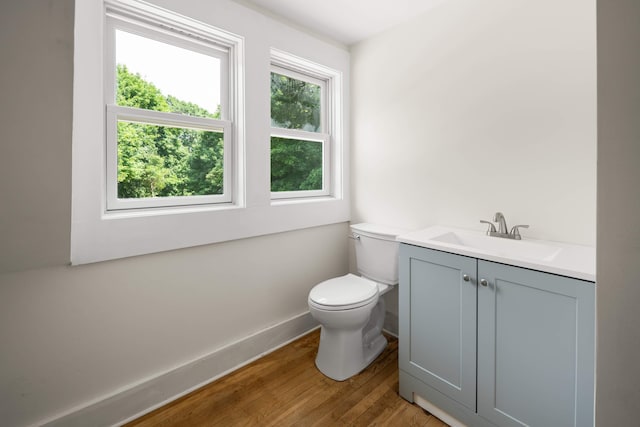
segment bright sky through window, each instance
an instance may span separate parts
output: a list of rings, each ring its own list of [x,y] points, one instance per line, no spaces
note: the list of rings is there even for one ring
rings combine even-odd
[[[163,43],[122,31],[116,29],[116,64],[125,64],[130,72],[137,73],[160,89],[164,95],[171,95],[181,100],[194,103],[214,114],[220,102],[220,59]]]

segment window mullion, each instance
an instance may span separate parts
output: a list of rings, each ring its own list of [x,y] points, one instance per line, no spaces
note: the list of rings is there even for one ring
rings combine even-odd
[[[288,68],[284,68],[280,66],[276,65],[272,65],[271,70],[272,72],[299,80],[311,83],[320,86],[324,91],[326,84],[326,80],[303,72]]]
[[[326,141],[329,139],[329,135],[325,133],[304,131],[304,130],[293,129],[289,129],[273,127],[271,129],[271,136],[278,137],[296,139],[312,141]]]
[[[122,120],[177,127],[186,127],[206,130],[213,129],[218,129],[231,126],[231,121],[211,118],[198,117],[168,112],[148,110],[138,108],[113,105],[107,105],[107,111],[116,115],[117,119]]]

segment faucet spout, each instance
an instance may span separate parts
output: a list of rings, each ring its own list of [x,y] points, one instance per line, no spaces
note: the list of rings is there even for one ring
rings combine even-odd
[[[496,212],[494,216],[494,222],[498,223],[498,233],[502,234],[506,234],[508,233],[508,229],[504,215],[500,212]]]
[[[498,231],[492,223],[488,221],[480,220],[481,223],[485,223],[489,225],[489,227],[485,233],[489,236],[519,240],[523,239],[519,232],[519,228],[528,228],[528,225],[515,225],[509,233],[504,215],[500,212],[496,212],[493,221],[498,224]]]

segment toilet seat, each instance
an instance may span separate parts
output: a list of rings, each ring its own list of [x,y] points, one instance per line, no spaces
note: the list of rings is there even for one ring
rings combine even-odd
[[[309,303],[322,310],[346,310],[353,309],[364,306],[376,301],[378,297],[378,284],[372,281],[352,274],[347,275],[331,279],[320,283],[313,288],[309,294]]]

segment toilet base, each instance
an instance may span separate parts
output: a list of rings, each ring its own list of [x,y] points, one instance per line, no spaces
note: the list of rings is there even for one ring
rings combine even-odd
[[[321,340],[315,363],[317,368],[326,376],[337,381],[343,381],[357,374],[363,370],[376,359],[387,346],[387,339],[381,334],[374,338],[369,345],[363,345],[362,336],[362,331],[327,331],[323,325],[321,332]]]
[[[373,309],[368,323],[364,328],[346,329],[330,328],[325,325],[321,327],[320,343],[315,363],[317,368],[326,376],[337,381],[343,381],[359,373],[375,360],[387,346],[387,340],[382,334],[382,325],[384,320],[385,308],[384,300],[380,299]]]
[[[365,352],[365,367],[372,363],[382,352],[387,346],[388,342],[386,338],[381,334],[376,337]]]

